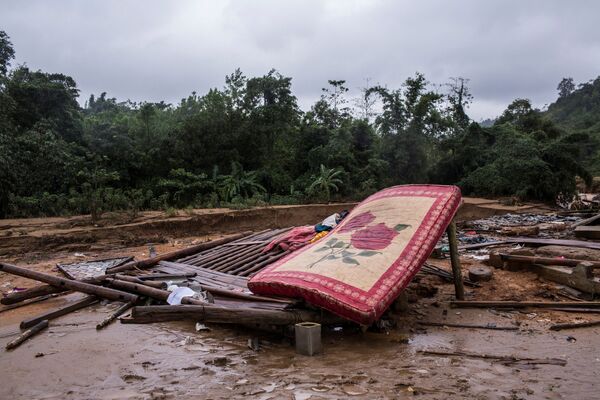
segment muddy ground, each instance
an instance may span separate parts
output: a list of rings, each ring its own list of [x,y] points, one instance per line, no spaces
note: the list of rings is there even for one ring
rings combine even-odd
[[[116,322],[98,333],[94,326],[116,308],[117,304],[100,304],[54,320],[48,330],[12,351],[4,351],[3,346],[15,337],[21,320],[78,299],[80,295],[72,294],[0,313],[0,371],[2,375],[0,399],[167,399],[186,398],[209,399],[256,398],[262,399],[409,398],[435,399],[462,398],[491,399],[598,399],[600,362],[600,327],[554,332],[548,329],[552,323],[594,320],[594,314],[577,314],[538,310],[502,312],[479,309],[451,309],[446,303],[453,298],[453,286],[429,275],[411,284],[411,301],[408,311],[396,314],[397,327],[378,332],[363,332],[351,326],[323,334],[324,354],[314,357],[296,356],[291,340],[281,333],[266,333],[238,327],[211,326],[209,332],[196,332],[194,322],[145,325],[124,325]],[[109,234],[94,242],[76,243],[67,232],[68,241],[58,246],[19,247],[16,241],[4,248],[13,248],[1,259],[39,270],[53,271],[56,263],[122,255],[147,256],[147,236],[140,235],[134,245],[112,241]],[[542,281],[533,273],[495,270],[494,279],[478,288],[467,288],[467,296],[472,299],[545,300],[557,290],[556,285]],[[155,247],[161,253],[220,236],[229,230],[196,227],[190,235],[184,228],[172,228]],[[472,353],[537,358],[563,358],[567,366],[515,364],[506,365],[488,360],[459,356],[434,356],[423,354],[421,350],[463,351]],[[421,326],[422,321],[470,324],[494,323],[498,326],[519,326],[518,331],[507,331]],[[41,232],[43,223],[60,240],[52,221],[13,220],[6,229],[26,231],[22,237]],[[295,214],[294,224],[313,223],[332,210],[302,209],[276,211]],[[30,287],[35,282],[0,273],[0,291],[5,292],[14,287]],[[503,207],[483,204],[466,208],[475,214],[503,212]],[[478,263],[475,259],[463,258],[463,271]],[[248,348],[248,339],[260,339],[260,350]],[[433,264],[449,269],[448,260],[429,260]],[[421,288],[437,288],[437,293],[425,296]],[[215,213],[219,221],[227,220],[221,214],[232,214],[224,211]],[[265,228],[264,213],[256,228]],[[108,224],[88,229],[95,230],[114,227]],[[241,219],[246,230],[251,218]],[[153,223],[166,220],[158,215]],[[87,229],[83,226],[64,229]]]

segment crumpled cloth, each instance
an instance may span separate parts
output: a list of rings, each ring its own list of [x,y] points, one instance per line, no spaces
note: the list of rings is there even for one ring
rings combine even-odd
[[[315,230],[313,226],[303,226],[294,228],[284,235],[277,238],[272,241],[263,249],[263,253],[278,247],[283,250],[289,250],[294,251],[308,244],[315,235]]]
[[[170,294],[167,299],[167,303],[171,305],[180,305],[183,298],[186,297],[191,297],[197,294],[196,292],[188,287],[175,287]]]

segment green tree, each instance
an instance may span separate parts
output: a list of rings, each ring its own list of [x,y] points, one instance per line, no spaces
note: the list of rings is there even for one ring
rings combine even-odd
[[[332,190],[337,192],[339,190],[339,186],[343,183],[339,177],[343,172],[334,168],[330,169],[327,168],[321,163],[319,173],[307,189],[308,193],[315,195],[324,197],[326,201],[330,200]]]

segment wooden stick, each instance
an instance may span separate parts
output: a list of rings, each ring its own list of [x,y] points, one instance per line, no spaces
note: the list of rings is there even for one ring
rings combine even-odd
[[[0,263],[0,271],[1,271],[31,279],[40,281],[54,286],[81,292],[110,300],[119,301],[136,301],[138,297],[132,294],[83,282],[71,280],[19,267],[5,263]]]
[[[451,301],[449,306],[460,308],[524,308],[528,307],[545,308],[559,307],[578,308],[600,308],[600,302],[587,301],[569,302],[545,302],[525,301],[521,302],[517,301]]]
[[[441,356],[445,357],[456,356],[485,359],[499,361],[508,364],[522,363],[529,364],[541,364],[558,365],[563,366],[567,364],[567,360],[556,358],[539,359],[531,358],[523,358],[512,356],[504,356],[472,353],[468,352],[450,352],[426,350],[417,350],[418,353],[429,355]]]
[[[450,323],[446,323],[423,321],[416,322],[421,325],[430,326],[445,327],[443,326],[458,328],[463,328],[484,329],[497,330],[514,331],[520,328],[516,326],[505,326],[483,325],[476,325],[478,324],[472,325],[466,324]]]
[[[567,329],[575,329],[579,328],[588,327],[598,326],[600,325],[600,321],[589,321],[591,322],[571,323],[555,324],[551,326],[550,325],[550,330],[557,331]]]
[[[460,262],[460,257],[458,253],[457,242],[456,229],[456,225],[453,220],[448,226],[447,230],[449,245],[451,260],[451,264],[454,278],[455,294],[457,300],[464,300],[464,289],[461,269]]]
[[[161,261],[173,260],[179,258],[185,257],[194,253],[215,247],[242,238],[251,234],[251,231],[247,231],[242,233],[203,243],[193,246],[160,255],[143,260],[131,262],[118,267],[107,269],[105,273],[110,274],[126,271],[137,268],[142,269],[151,267],[157,264]]]
[[[134,306],[134,303],[130,302],[122,305],[113,313],[111,314],[102,321],[96,325],[96,330],[100,330],[107,326],[114,321],[121,315]]]
[[[27,340],[48,327],[48,320],[44,320],[37,323],[36,325],[22,333],[21,335],[6,345],[6,350],[14,349]]]
[[[20,329],[26,329],[31,327],[37,324],[41,321],[46,320],[51,320],[67,314],[71,312],[76,311],[83,308],[95,303],[98,302],[98,298],[95,296],[86,296],[86,297],[78,301],[64,307],[59,308],[42,314],[35,317],[29,318],[22,321],[20,325]]]

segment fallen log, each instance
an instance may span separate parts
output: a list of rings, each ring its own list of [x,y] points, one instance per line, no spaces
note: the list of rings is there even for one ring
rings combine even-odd
[[[114,321],[118,317],[134,306],[134,303],[129,302],[131,303],[126,303],[121,306],[102,321],[96,325],[96,330],[100,330],[107,326]]]
[[[272,310],[249,308],[229,308],[210,305],[196,306],[182,305],[180,306],[141,306],[132,308],[132,318],[128,320],[120,319],[125,323],[147,323],[190,319],[196,321],[229,324],[250,324],[289,325],[301,322],[315,322],[324,324],[337,323],[344,320],[331,314],[323,314],[305,310]]]
[[[151,267],[157,264],[161,261],[167,261],[185,257],[192,254],[218,246],[228,243],[235,240],[240,239],[251,234],[251,231],[245,232],[215,240],[167,253],[143,260],[130,262],[120,266],[107,269],[106,274],[112,274],[133,269],[142,269]]]
[[[551,326],[550,325],[550,330],[557,331],[567,329],[575,329],[579,328],[588,327],[600,326],[600,321],[591,321],[589,322],[571,323],[555,324]]]
[[[66,279],[43,273],[19,267],[5,263],[0,263],[0,271],[39,281],[64,289],[68,289],[88,294],[115,301],[126,301],[128,302],[137,300],[137,296],[132,294],[83,282]]]
[[[498,326],[490,324],[483,325],[473,324],[446,323],[435,322],[425,321],[418,321],[417,324],[426,326],[447,327],[459,328],[480,329],[498,330],[511,331],[515,331],[520,328],[516,326]]]
[[[450,301],[449,303],[451,307],[462,308],[525,308],[529,307],[540,308],[564,307],[573,308],[600,308],[600,302],[588,301],[564,302],[547,302],[525,301],[521,302],[517,301],[472,301],[464,300],[462,301]]]
[[[21,335],[10,342],[6,346],[6,350],[14,349],[20,345],[27,340],[48,327],[48,320],[44,320],[37,323],[36,325],[22,333]]]
[[[417,352],[422,354],[446,357],[454,356],[459,357],[477,358],[497,361],[507,365],[514,364],[529,364],[527,365],[543,364],[564,366],[568,363],[566,360],[557,358],[550,358],[542,359],[511,356],[505,356],[473,353],[467,352],[450,352],[426,350],[417,350]]]
[[[37,324],[41,321],[46,320],[51,320],[83,308],[98,302],[98,298],[95,296],[88,296],[84,298],[67,306],[56,309],[31,318],[26,319],[21,322],[20,327],[22,329],[26,329],[31,327]]]

